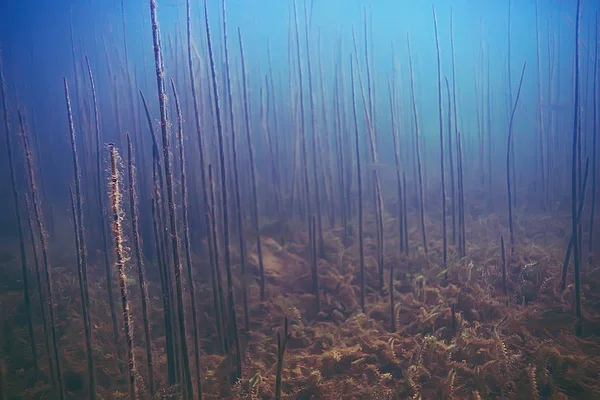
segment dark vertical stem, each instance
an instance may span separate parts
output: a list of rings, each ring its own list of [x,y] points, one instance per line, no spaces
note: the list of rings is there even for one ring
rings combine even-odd
[[[405,189],[403,192],[403,203],[404,211],[403,209],[404,221],[404,238],[405,242],[404,246],[406,250],[406,254],[409,255],[410,251],[409,245],[408,224],[408,204],[407,195],[406,172],[407,171],[403,170],[402,175],[402,185]]]
[[[135,362],[133,350],[133,333],[127,295],[125,268],[126,259],[124,245],[124,240],[122,228],[123,212],[121,208],[122,194],[121,195],[120,184],[121,175],[116,163],[120,162],[120,158],[113,144],[109,144],[110,170],[110,176],[108,184],[112,215],[111,231],[113,236],[115,258],[115,262],[118,273],[118,277],[121,297],[121,303],[123,311],[123,318],[127,350],[129,394],[131,400],[137,400],[138,396],[135,379]]]
[[[109,260],[109,256],[108,241],[106,227],[106,222],[104,218],[104,195],[103,186],[101,182],[103,172],[102,159],[99,118],[99,112],[96,91],[94,76],[91,69],[88,57],[85,56],[92,94],[94,114],[94,122],[93,129],[95,141],[96,153],[96,180],[98,215],[103,252],[103,259],[107,285],[108,300],[110,309],[114,343],[116,347],[118,356],[120,359],[120,350],[116,309],[115,308],[113,289],[111,268]]]
[[[289,318],[285,317],[284,326],[284,331],[283,338],[281,337],[281,333],[277,331],[277,340],[278,354],[276,370],[276,376],[275,399],[277,400],[281,400],[281,378],[283,366],[284,356],[286,348],[288,341],[291,337],[291,334],[288,330],[288,319]]]
[[[246,271],[246,247],[244,239],[244,229],[243,224],[241,195],[239,185],[239,177],[236,139],[237,139],[235,126],[230,64],[229,59],[229,47],[227,37],[226,13],[225,2],[223,2],[223,28],[225,51],[225,63],[227,86],[227,91],[229,106],[230,132],[231,136],[232,157],[234,181],[234,190],[236,205],[236,212],[238,228],[238,237],[240,252],[240,260],[242,280],[242,297],[244,316],[244,327],[247,333],[249,330],[249,318]]]
[[[324,248],[322,224],[321,205],[319,178],[317,164],[317,138],[314,97],[312,77],[311,54],[309,43],[310,35],[309,25],[306,4],[306,0],[303,1],[305,21],[305,43],[306,49],[307,71],[310,114],[312,139],[311,141],[312,149],[311,147],[312,156],[314,188],[315,188],[315,208],[317,220],[317,226],[319,238],[319,246],[318,246],[321,257],[324,257]],[[304,114],[300,117],[304,120]],[[300,87],[299,91],[302,91],[302,87]]]
[[[362,192],[362,179],[361,172],[360,149],[359,133],[356,109],[355,89],[354,82],[354,73],[353,60],[351,57],[350,61],[352,97],[352,104],[354,125],[355,147],[357,167],[358,212],[359,234],[359,246],[360,268],[360,303],[363,314],[365,310],[365,269],[364,254],[363,231],[363,215]]]
[[[571,184],[571,199],[573,247],[573,254],[575,279],[575,310],[578,321],[576,331],[578,335],[582,335],[582,325],[580,275],[579,243],[577,209],[577,149],[578,141],[579,119],[579,68],[580,64],[579,57],[580,0],[577,0],[576,12],[575,53],[575,92],[573,126],[572,165]]]
[[[15,210],[15,216],[17,224],[17,232],[19,239],[19,244],[21,263],[21,267],[23,282],[23,289],[27,320],[30,346],[33,366],[36,378],[39,373],[39,367],[37,357],[35,334],[34,336],[29,289],[29,278],[28,274],[25,243],[23,235],[22,220],[19,202],[19,193],[16,178],[10,133],[10,126],[6,95],[6,84],[4,76],[1,53],[0,47],[0,88],[3,105],[3,113],[5,133],[10,173],[13,198]],[[61,389],[61,397],[62,395],[62,387]]]
[[[143,104],[152,139],[153,171],[154,196],[152,205],[153,223],[160,276],[165,318],[165,332],[168,374],[168,382],[173,385],[176,380],[178,362],[175,348],[173,326],[174,315],[171,305],[170,289],[169,291],[170,282],[168,270],[169,266],[167,259],[166,250],[167,232],[164,228],[163,220],[164,216],[164,203],[162,199],[163,178],[161,165],[159,159],[157,142],[155,137],[154,130],[146,101],[141,91],[140,96]],[[158,234],[162,231],[162,235]]]
[[[537,72],[538,78],[537,82],[538,98],[539,105],[538,108],[539,112],[538,116],[539,120],[539,132],[538,132],[540,160],[542,187],[542,206],[545,210],[547,205],[546,201],[547,197],[546,193],[547,189],[545,183],[546,182],[545,175],[545,170],[544,149],[543,140],[545,133],[545,119],[542,105],[543,101],[541,83],[542,78],[541,73],[540,41],[539,36],[538,7],[538,1],[536,0],[535,3],[535,11],[536,45]]]
[[[412,57],[409,37],[407,34],[407,43],[409,55],[409,62],[411,86],[411,93],[413,114],[415,125],[415,136],[414,136],[416,152],[418,176],[419,203],[420,207],[419,211],[420,213],[420,219],[423,245],[425,254],[428,254],[428,249],[425,224],[424,211],[424,204],[423,181],[422,174],[419,138],[420,134],[419,129],[418,115],[415,97],[414,78],[414,74],[412,62]]]
[[[171,239],[172,254],[174,265],[179,332],[181,345],[181,352],[183,367],[182,371],[185,397],[189,398],[193,395],[187,339],[186,335],[183,292],[181,273],[181,258],[179,252],[179,238],[177,234],[177,226],[169,146],[169,137],[167,115],[167,97],[165,89],[165,81],[164,70],[162,66],[162,53],[159,41],[159,31],[156,13],[156,0],[150,0],[150,6],[153,38],[157,85],[157,93],[159,101],[161,132],[162,136],[163,158],[165,172],[167,195],[169,214],[169,224]]]
[[[512,194],[511,175],[510,170],[511,150],[513,149],[512,142],[513,125],[514,117],[518,103],[522,86],[526,65],[525,61],[522,71],[516,98],[512,110],[509,122],[508,140],[506,158],[506,173],[508,197],[509,225],[511,253],[511,260],[514,260],[514,247],[515,245],[513,223]]]
[[[487,100],[486,104],[487,110],[487,148],[488,154],[487,165],[488,185],[489,209],[491,210],[493,206],[494,192],[494,182],[492,170],[492,163],[493,159],[492,154],[492,122],[491,124],[492,116],[491,84],[490,65],[490,56],[488,52],[487,65]],[[452,151],[450,151],[450,160],[452,163]],[[453,174],[450,179],[454,179]],[[449,139],[451,140],[451,135],[449,135]]]
[[[453,108],[452,112],[454,119],[454,133],[458,140],[459,134],[458,127],[456,88],[456,66],[454,42],[453,15],[451,12],[450,21],[451,45],[452,69],[452,100]],[[459,243],[459,253],[461,257],[464,257],[466,250],[464,244],[464,235],[462,235],[463,229],[460,221],[464,220],[464,213],[462,207],[461,208],[462,203],[461,199],[463,195],[462,190],[462,164],[462,160],[457,160],[457,180],[461,180],[456,184],[461,187],[458,188],[459,203],[458,207],[459,227],[460,232],[458,237]],[[456,232],[453,219],[453,243],[455,240],[455,236]],[[450,160],[452,160],[452,148],[450,145]],[[461,144],[457,143],[457,150],[460,145]],[[449,138],[453,137],[450,133]],[[459,163],[461,171],[459,172]],[[453,216],[454,218],[454,207],[453,209]]]
[[[221,113],[215,67],[215,61],[213,56],[206,0],[204,2],[205,22],[212,80],[213,86],[213,98],[216,114],[218,139],[219,159],[221,171],[222,215],[223,219],[225,260],[227,278],[229,317],[229,333],[234,341],[236,356],[236,371],[235,378],[241,377],[242,371],[242,364],[241,349],[238,332],[233,287],[233,281],[231,263],[229,225],[229,217],[228,200],[226,179],[225,152],[224,144],[223,123]]]
[[[310,218],[309,230],[311,262],[311,267],[313,286],[313,292],[315,296],[316,312],[319,313],[320,311],[320,301],[318,272],[317,255],[317,235],[316,230],[318,229],[316,219],[313,214]]]
[[[142,315],[144,329],[147,361],[148,375],[148,381],[150,394],[154,395],[155,391],[153,366],[152,347],[148,314],[148,298],[145,268],[141,251],[138,222],[137,192],[136,188],[137,184],[136,175],[134,171],[134,156],[131,139],[129,134],[127,134],[128,154],[129,197],[133,243],[136,264],[141,295]]]
[[[456,192],[455,188],[454,165],[453,155],[452,136],[452,99],[449,84],[447,77],[444,77],[446,89],[448,97],[448,147],[450,175],[450,196],[451,206],[450,204],[452,219],[452,245],[456,245],[456,213],[455,198]],[[491,182],[491,172],[489,175]],[[491,152],[489,155],[491,161]]]
[[[65,77],[65,95],[67,99],[67,109],[69,116],[69,131],[71,139],[71,153],[73,157],[73,175],[75,183],[76,217],[75,223],[77,227],[77,240],[78,244],[77,255],[81,270],[81,280],[80,284],[81,288],[83,316],[86,327],[86,342],[88,345],[88,365],[90,376],[90,397],[95,399],[96,393],[94,375],[94,365],[92,357],[91,336],[91,321],[88,311],[90,307],[89,298],[87,272],[87,254],[85,242],[85,232],[83,222],[83,202],[81,190],[81,178],[79,170],[79,160],[77,154],[77,145],[75,139],[75,128],[73,124],[73,119],[69,95],[69,88]],[[33,201],[35,207],[35,195]]]
[[[198,96],[196,90],[196,84],[192,53],[191,24],[191,15],[190,0],[186,0],[187,26],[187,37],[188,65],[190,77],[190,82],[194,114],[194,119],[197,136],[199,153],[200,173],[202,192],[204,203],[205,222],[207,233],[207,243],[211,268],[211,275],[213,294],[215,306],[215,317],[217,321],[217,328],[219,339],[223,341],[222,324],[222,299],[220,291],[220,286],[218,289],[215,274],[219,264],[215,264],[215,254],[213,250],[213,242],[217,240],[210,228],[209,195],[207,192],[206,177],[205,173],[204,132],[201,124],[199,112]],[[202,92],[199,97],[202,99]]]
[[[253,226],[256,236],[257,252],[260,275],[260,296],[261,302],[265,300],[265,285],[264,268],[261,238],[259,230],[259,216],[256,173],[254,150],[251,139],[251,128],[249,114],[248,87],[247,82],[247,76],[242,38],[240,29],[238,27],[238,35],[239,41],[242,72],[243,98],[244,104],[244,115],[246,136],[249,155],[251,179],[252,179],[252,191],[253,213],[252,211]]]
[[[390,332],[396,332],[396,323],[395,302],[394,279],[394,264],[392,263],[390,267],[389,286],[388,291],[389,289],[390,303],[390,321],[391,325]]]
[[[218,243],[217,223],[216,222],[217,217],[216,208],[214,183],[212,169],[212,164],[208,165],[209,200],[210,228],[214,239],[213,242],[213,251],[215,258],[215,266],[214,264],[216,278],[218,299],[221,309],[221,320],[217,320],[217,327],[219,325],[223,336],[222,340],[223,350],[228,353],[229,347],[229,333],[225,328],[227,325],[227,310],[225,310],[222,290],[223,292],[222,276],[220,268],[220,257]]]
[[[94,365],[93,365],[91,341],[91,320],[88,312],[89,308],[89,299],[87,269],[87,254],[83,216],[83,205],[80,170],[76,143],[75,130],[71,113],[67,80],[65,79],[65,91],[67,99],[69,116],[69,126],[73,167],[76,208],[77,221],[76,221],[79,246],[78,247],[78,255],[80,263],[82,282],[83,287],[81,288],[82,300],[86,304],[82,304],[84,319],[84,323],[87,324],[86,341],[88,345],[88,365],[90,376],[90,396],[95,398],[95,380],[93,374]]]
[[[403,198],[403,190],[401,178],[400,153],[398,141],[399,141],[395,114],[395,106],[391,80],[388,78],[390,109],[392,129],[392,136],[394,149],[394,153],[396,172],[398,202],[399,238],[399,251],[404,253],[405,249],[404,244],[405,244],[404,235],[404,216],[403,209],[404,211]]]
[[[593,124],[592,157],[592,177],[591,200],[591,205],[588,242],[588,264],[589,266],[593,265],[594,247],[593,248],[594,226],[596,199],[597,166],[597,153],[598,149],[597,138],[597,128],[598,122],[597,118],[598,106],[598,90],[597,86],[598,76],[598,32],[599,28],[598,23],[598,12],[596,12],[595,21],[595,50],[593,84]]]
[[[441,63],[438,31],[437,24],[437,19],[435,11],[435,7],[433,7],[433,13],[435,33],[436,40],[437,60],[438,86],[438,104],[439,126],[440,152],[441,191],[442,205],[443,253],[443,269],[447,269],[447,247],[446,224],[447,224],[446,217],[446,192],[445,183],[444,160],[443,120],[442,101]]]
[[[580,228],[580,221],[582,216],[583,210],[585,203],[585,194],[587,183],[588,172],[589,166],[589,158],[587,158],[586,161],[585,169],[582,186],[579,192],[577,218],[577,223]],[[574,239],[572,234],[571,236],[564,259],[561,277],[561,289],[563,292],[566,288],[566,282],[569,262],[571,254],[574,244]]]
[[[293,8],[294,8],[296,51],[297,55],[298,85],[298,90],[300,110],[300,114],[299,121],[301,137],[301,163],[303,172],[305,205],[306,216],[311,215],[310,190],[308,175],[308,165],[307,158],[305,120],[303,86],[303,77],[301,65],[299,33],[296,0],[294,0]]]
[[[177,117],[177,138],[179,154],[180,180],[182,195],[182,216],[183,222],[184,248],[186,260],[186,267],[189,293],[191,306],[194,343],[194,354],[196,366],[197,394],[197,398],[202,399],[202,388],[201,377],[199,330],[195,292],[196,291],[192,269],[188,215],[188,207],[187,180],[185,164],[185,155],[183,139],[183,121],[179,99],[173,79],[171,79],[171,85],[174,97]]]
[[[501,237],[501,248],[502,270],[502,286],[503,294],[506,298],[507,294],[507,280],[506,265],[505,248],[504,239],[502,235]]]
[[[83,275],[81,255],[82,251],[79,234],[79,222],[76,210],[76,202],[72,187],[69,188],[75,240],[77,258],[78,279],[80,288],[80,294],[82,306],[82,312],[84,323],[84,329],[86,340],[86,356],[88,364],[89,382],[89,395],[90,399],[94,399],[96,394],[95,391],[94,365],[93,360],[91,337],[88,311],[88,300],[85,293],[86,287],[83,279]]]
[[[384,209],[381,193],[381,186],[379,176],[379,171],[373,168],[374,196],[376,227],[377,257],[379,284],[379,289],[383,292],[384,284],[384,257],[383,216]],[[375,132],[375,125],[372,112],[373,106],[367,103],[368,100],[365,95],[363,84],[359,68],[357,62],[357,75],[358,75],[366,120],[371,157],[373,163],[377,164],[379,161],[376,147]],[[358,54],[355,36],[353,30],[353,41],[355,54]],[[368,90],[370,90],[370,82],[368,82]],[[365,35],[367,30],[365,24]],[[365,46],[368,44],[365,41]],[[366,62],[369,62],[368,57]]]
[[[459,209],[459,252],[461,257],[465,257],[466,253],[466,234],[465,223],[464,200],[464,184],[462,143],[460,131],[456,130],[457,158],[458,189],[459,203],[458,207]]]
[[[48,327],[48,323],[46,311],[45,297],[43,291],[43,285],[38,254],[38,244],[36,241],[33,220],[33,207],[27,193],[25,196],[25,200],[27,211],[29,234],[30,232],[30,240],[32,243],[36,279],[37,291],[44,330],[44,337],[51,381],[54,382],[54,365],[52,361],[52,355],[50,341],[50,333]]]

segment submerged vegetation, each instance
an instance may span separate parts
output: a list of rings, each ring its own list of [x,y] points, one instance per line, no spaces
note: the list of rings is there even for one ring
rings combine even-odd
[[[68,63],[59,98],[53,92],[31,95],[28,77],[7,73],[20,67],[0,43],[0,93],[5,150],[6,194],[0,255],[0,399],[600,399],[600,270],[595,252],[600,245],[597,216],[598,19],[590,1],[524,5],[501,1],[508,18],[501,39],[479,32],[455,43],[455,12],[446,3],[427,8],[430,31],[398,28],[382,49],[377,28],[375,5],[362,6],[333,30],[319,24],[320,4],[306,0],[282,1],[287,32],[259,43],[242,26],[229,26],[239,11],[226,1],[176,2],[177,23],[160,25],[162,0],[144,1],[144,28],[137,31],[145,59],[134,58],[124,0],[120,1],[121,28],[102,31],[88,47],[71,21]],[[531,49],[514,52],[515,10],[535,17],[534,31],[519,28],[535,37]],[[37,100],[52,96],[51,117]],[[463,55],[475,43],[472,59]]]

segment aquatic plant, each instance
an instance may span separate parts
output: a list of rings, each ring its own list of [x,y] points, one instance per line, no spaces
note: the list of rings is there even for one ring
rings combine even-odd
[[[128,257],[125,253],[123,229],[122,227],[123,213],[121,206],[122,196],[120,185],[121,177],[118,168],[118,163],[120,163],[120,158],[113,144],[109,142],[108,149],[109,153],[110,173],[108,183],[112,217],[111,228],[113,239],[113,247],[115,258],[115,266],[117,270],[120,289],[123,318],[127,350],[128,379],[130,399],[135,400],[139,399],[139,392],[136,386],[136,367],[133,349],[133,336],[132,323],[128,298],[125,268]]]
[[[25,304],[30,348],[33,367],[36,377],[39,372],[39,367],[37,359],[36,342],[33,330],[30,295],[29,290],[29,279],[27,265],[27,259],[24,240],[20,207],[19,202],[19,192],[16,180],[15,165],[12,150],[10,127],[6,94],[6,84],[4,74],[2,59],[1,46],[0,49],[0,93],[2,98],[4,126],[10,174],[12,192],[15,211],[15,217],[17,224],[17,235],[19,239],[19,246],[21,266],[21,271],[23,283],[23,292]],[[51,373],[53,383],[54,379],[53,374]],[[39,234],[43,236],[41,229]],[[52,343],[56,346],[56,340]]]
[[[213,98],[217,124],[218,142],[219,159],[221,174],[221,179],[223,230],[225,257],[225,264],[227,280],[227,298],[229,319],[224,325],[228,331],[227,337],[233,340],[235,348],[236,372],[232,379],[234,380],[242,375],[242,362],[241,349],[237,325],[231,263],[228,209],[228,203],[226,177],[225,154],[224,146],[223,129],[215,68],[215,61],[213,56],[206,0],[204,2],[204,8],[206,32],[213,88]]]
[[[134,160],[133,147],[130,135],[127,133],[127,159],[127,174],[129,182],[129,199],[133,245],[141,296],[142,316],[144,332],[148,373],[148,387],[150,395],[154,395],[155,391],[153,358],[152,353],[152,344],[150,332],[150,324],[148,315],[149,303],[145,268],[141,251],[139,229],[138,203],[136,185],[137,187],[137,181],[134,169]]]
[[[278,354],[277,359],[276,376],[275,397],[277,400],[281,399],[281,378],[283,366],[284,357],[286,348],[288,342],[291,337],[291,334],[288,330],[288,321],[287,316],[284,321],[284,326],[283,335],[279,332],[277,332],[277,348]]]
[[[169,137],[167,115],[165,80],[161,46],[159,38],[159,33],[156,12],[156,4],[155,0],[151,0],[150,5],[154,51],[156,71],[157,91],[159,101],[161,133],[162,139],[163,161],[166,184],[167,199],[169,214],[169,227],[171,239],[171,247],[175,273],[175,283],[177,310],[179,336],[181,351],[184,392],[188,398],[193,394],[185,322],[182,277],[181,279],[181,258],[179,252],[179,238],[177,232],[177,227],[173,186],[169,146]]]

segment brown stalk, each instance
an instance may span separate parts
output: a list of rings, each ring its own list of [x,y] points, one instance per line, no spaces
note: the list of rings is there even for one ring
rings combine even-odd
[[[418,175],[418,185],[420,208],[419,210],[423,245],[425,254],[428,254],[428,249],[424,215],[425,211],[423,187],[423,182],[421,160],[419,139],[420,133],[419,128],[418,115],[415,97],[414,78],[414,74],[412,60],[412,56],[410,44],[410,38],[407,33],[407,43],[409,55],[409,63],[410,73],[412,106],[415,125],[415,135],[416,159]]]
[[[252,216],[257,245],[257,252],[260,275],[260,300],[265,302],[265,284],[263,256],[261,238],[259,230],[259,215],[256,171],[254,150],[251,138],[251,128],[249,114],[248,87],[247,82],[247,76],[242,38],[240,29],[238,27],[238,36],[240,49],[240,53],[242,73],[243,97],[244,107],[244,116],[246,136],[249,155],[251,179],[253,209]]]
[[[15,216],[17,224],[17,234],[19,238],[19,244],[21,267],[23,282],[23,291],[26,311],[29,340],[31,355],[36,378],[39,373],[39,367],[37,357],[35,334],[34,336],[29,289],[29,277],[27,267],[27,263],[25,243],[23,233],[22,220],[19,202],[19,192],[16,180],[15,166],[13,157],[10,133],[10,126],[6,94],[6,84],[4,76],[1,51],[0,46],[0,89],[2,97],[4,125],[7,151],[10,173],[13,198],[15,210]],[[62,386],[61,391],[62,396]]]
[[[225,63],[228,101],[229,105],[230,134],[231,142],[235,199],[236,203],[235,207],[238,227],[238,242],[240,250],[240,259],[242,282],[242,299],[244,315],[244,328],[247,333],[250,329],[247,288],[246,267],[246,247],[244,237],[244,229],[243,225],[241,196],[239,184],[238,157],[237,156],[236,133],[234,117],[234,112],[229,55],[227,31],[225,2],[223,2],[223,37],[225,49]]]
[[[148,298],[145,268],[141,251],[138,222],[137,192],[136,188],[137,184],[136,175],[134,171],[134,156],[131,139],[129,134],[127,134],[128,154],[128,163],[129,197],[133,243],[136,264],[141,295],[142,315],[144,330],[147,361],[149,390],[151,395],[155,394],[152,348],[152,343],[150,333],[150,327],[148,313]]]
[[[156,0],[150,0],[150,5],[153,39],[156,71],[157,87],[157,93],[159,101],[161,133],[162,138],[163,160],[166,182],[166,186],[169,217],[169,227],[171,239],[171,248],[175,272],[175,283],[180,345],[181,347],[182,373],[184,388],[184,397],[191,397],[193,394],[185,321],[183,291],[183,287],[181,275],[181,257],[179,251],[179,238],[177,234],[177,226],[170,156],[169,145],[169,133],[167,115],[167,97],[165,87],[165,80],[161,47],[159,40],[159,31],[156,13]]]
[[[229,214],[227,188],[227,171],[225,163],[225,152],[223,126],[219,101],[218,84],[216,76],[214,55],[213,55],[207,7],[207,0],[204,1],[205,24],[213,88],[213,100],[216,113],[218,140],[219,159],[221,175],[222,210],[225,259],[225,264],[227,277],[227,281],[229,321],[226,325],[228,329],[228,337],[234,341],[236,362],[236,370],[232,380],[234,380],[242,376],[242,364],[241,349],[238,332],[233,285],[233,280],[231,262],[229,224]]]
[[[128,372],[129,394],[131,400],[138,400],[138,394],[135,381],[136,371],[133,349],[133,331],[127,295],[127,289],[125,269],[126,258],[124,244],[124,238],[122,226],[123,214],[121,207],[122,196],[120,186],[121,176],[116,164],[120,163],[120,158],[112,142],[108,145],[110,161],[110,174],[108,185],[112,217],[111,230],[113,237],[113,242],[115,258],[115,266],[117,270],[121,297],[121,303],[123,311],[123,318],[127,350]]]
[[[356,160],[357,176],[358,206],[359,240],[360,273],[360,301],[362,312],[365,313],[365,269],[364,250],[363,227],[364,222],[363,217],[362,190],[361,162],[360,157],[360,147],[358,123],[356,109],[356,105],[354,81],[354,73],[353,60],[351,56],[350,62],[352,103],[354,125]]]
[[[441,70],[441,64],[438,29],[437,24],[437,19],[434,5],[433,7],[433,13],[435,33],[436,40],[437,60],[438,86],[438,105],[439,127],[440,151],[440,161],[441,183],[442,213],[443,245],[443,270],[446,270],[447,266],[447,248],[446,223],[447,225],[446,216],[446,193],[445,182],[444,159],[443,121],[442,104],[442,93]]]
[[[184,248],[186,260],[186,267],[189,293],[191,306],[194,344],[194,354],[196,366],[197,396],[200,400],[202,397],[202,392],[200,356],[199,328],[197,314],[197,307],[195,293],[196,292],[192,268],[193,267],[191,257],[189,228],[188,217],[188,209],[187,180],[185,164],[185,155],[183,137],[183,121],[179,99],[173,79],[170,80],[175,102],[177,118],[177,138],[179,154],[180,170],[180,181],[182,193],[182,216],[183,222]]]

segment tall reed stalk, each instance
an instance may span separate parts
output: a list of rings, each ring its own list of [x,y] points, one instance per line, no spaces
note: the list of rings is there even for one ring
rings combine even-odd
[[[442,90],[441,67],[441,61],[438,30],[436,13],[435,12],[435,8],[433,5],[433,15],[436,41],[437,61],[438,91],[438,106],[439,128],[440,152],[441,191],[442,207],[442,225],[443,247],[443,270],[446,270],[447,266],[447,244],[446,227],[447,223],[446,218],[446,190],[445,181],[444,158],[443,120],[442,103]]]
[[[139,231],[138,203],[137,194],[137,177],[134,168],[134,155],[131,137],[127,133],[127,143],[128,147],[127,151],[128,157],[127,168],[129,184],[129,197],[131,220],[131,225],[133,240],[133,245],[141,297],[142,315],[144,330],[146,353],[148,373],[148,388],[152,396],[155,392],[154,373],[154,366],[152,352],[152,340],[150,332],[150,326],[148,314],[148,294],[145,269],[141,247]]]
[[[357,179],[358,203],[359,245],[360,279],[360,303],[363,314],[365,311],[365,270],[364,249],[363,226],[364,222],[363,217],[362,190],[361,160],[360,155],[360,146],[358,122],[357,118],[354,79],[354,74],[353,59],[351,56],[350,63],[351,91],[352,95],[352,105],[354,126],[355,146],[356,157]]]
[[[184,390],[184,397],[193,397],[193,392],[187,338],[186,334],[183,291],[183,287],[181,275],[182,270],[179,241],[177,226],[172,174],[169,145],[169,124],[167,118],[167,97],[165,87],[165,79],[161,46],[159,38],[159,31],[156,10],[156,0],[150,0],[150,5],[157,85],[157,93],[159,102],[163,157],[163,162],[165,175],[169,218],[169,227],[171,239],[171,248],[175,273],[175,285],[178,321],[178,331],[181,349],[182,371]]]
[[[10,130],[11,130],[8,112],[6,93],[6,84],[3,69],[1,47],[0,48],[0,88],[2,100],[5,135],[13,199],[15,210],[15,216],[17,228],[17,235],[19,239],[19,245],[24,298],[28,330],[30,349],[36,380],[39,374],[39,366],[37,357],[36,342],[33,327],[30,296],[29,291],[29,276],[27,266],[27,261],[25,243],[23,234],[22,219],[19,201],[19,189],[16,181],[15,164],[12,151],[11,137]],[[60,391],[62,397],[62,388]]]
[[[513,105],[509,121],[506,157],[506,174],[508,198],[509,224],[510,241],[511,251],[511,261],[514,260],[515,244],[513,222],[513,203],[511,177],[510,163],[511,161],[511,153],[513,149],[512,139],[513,133],[513,127],[514,117],[520,96],[526,65],[525,61],[521,74],[516,98]]]
[[[426,255],[428,252],[427,235],[425,225],[425,207],[423,185],[423,178],[421,162],[420,141],[420,135],[418,115],[415,95],[414,78],[414,74],[412,60],[412,55],[410,43],[410,38],[407,34],[407,43],[409,55],[409,63],[410,73],[411,89],[412,107],[415,126],[415,136],[414,136],[416,151],[416,159],[418,175],[419,210],[423,247]]]
[[[127,279],[125,269],[126,257],[124,245],[124,238],[122,224],[124,214],[121,207],[122,200],[121,185],[121,175],[118,169],[118,165],[121,161],[119,156],[113,144],[108,145],[109,152],[110,174],[108,184],[112,218],[111,229],[113,237],[113,248],[115,256],[115,266],[117,270],[121,297],[121,303],[123,311],[123,318],[127,350],[128,379],[129,389],[129,395],[131,400],[136,400],[140,397],[136,387],[136,371],[135,360],[133,350],[133,330],[129,306],[127,287]]]
[[[205,24],[213,89],[213,101],[216,114],[217,126],[219,159],[221,174],[221,185],[224,246],[225,254],[225,263],[227,278],[228,301],[229,321],[227,325],[228,335],[234,341],[235,351],[236,370],[232,380],[239,378],[242,374],[242,363],[241,348],[238,331],[233,286],[233,279],[231,263],[229,223],[229,214],[227,188],[227,178],[225,161],[225,152],[223,124],[219,99],[218,86],[215,67],[215,61],[212,48],[207,6],[207,0],[204,1]]]

